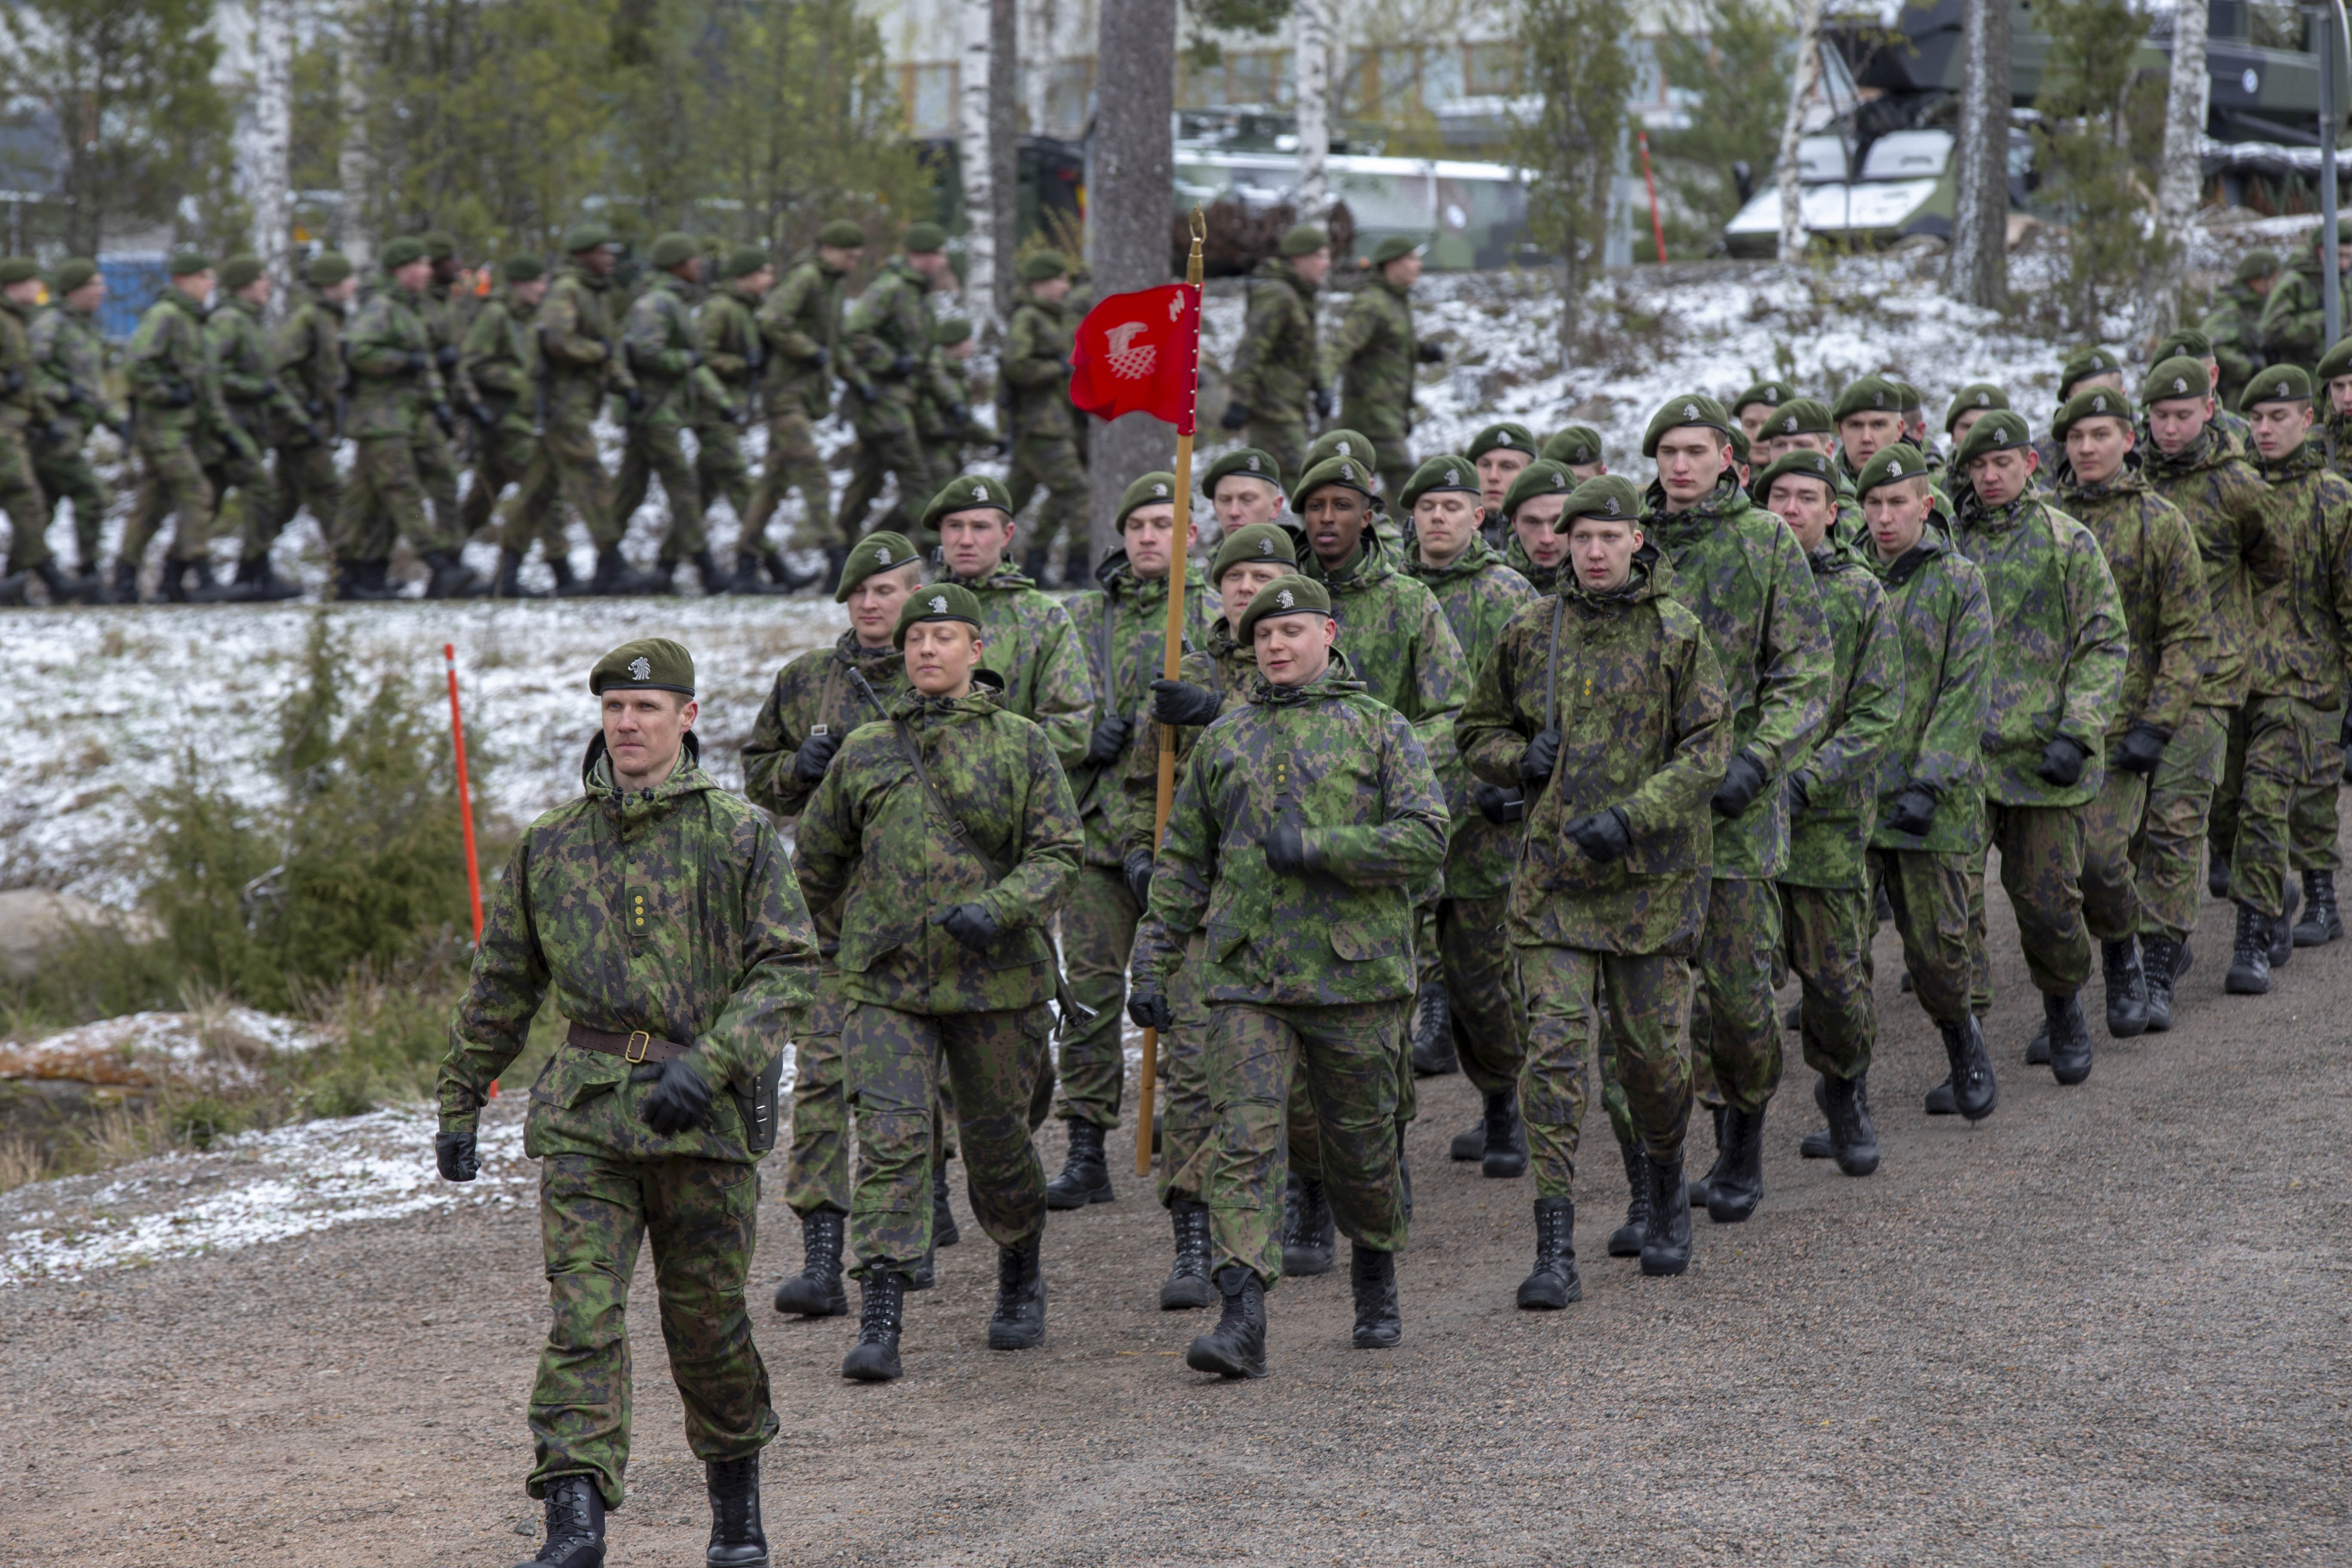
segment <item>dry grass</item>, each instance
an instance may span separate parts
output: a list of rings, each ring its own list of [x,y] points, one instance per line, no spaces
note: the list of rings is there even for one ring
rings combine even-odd
[[[47,1174],[47,1164],[39,1145],[32,1140],[19,1135],[0,1136],[0,1194],[41,1179]]]

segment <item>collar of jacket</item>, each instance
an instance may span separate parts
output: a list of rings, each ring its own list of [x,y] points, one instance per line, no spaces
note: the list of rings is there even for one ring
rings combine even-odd
[[[240,295],[231,294],[226,299],[226,304],[257,322],[262,317],[262,308],[258,302],[247,299]]]
[[[1432,566],[1423,559],[1417,540],[1408,550],[1405,569],[1410,575],[1425,582],[1438,582],[1475,574],[1495,564],[1504,563],[1506,558],[1489,544],[1479,531],[1473,531],[1468,547],[1444,566]]]
[[[982,677],[993,672],[976,670],[972,686],[964,696],[954,698],[934,698],[909,686],[889,700],[891,717],[919,723],[949,721],[989,714],[998,710],[998,688],[982,682]]]
[[[601,277],[574,262],[567,260],[557,268],[557,279],[571,279],[593,290],[604,291],[612,286],[610,274]]]
[[[1964,510],[1958,519],[1960,527],[1967,531],[1990,534],[2009,532],[2022,525],[2030,516],[2037,515],[2042,501],[2035,488],[2030,488],[2013,500],[1998,507],[1989,506],[1971,489]]]
[[[160,302],[184,314],[196,322],[203,322],[206,313],[202,304],[176,288],[168,286],[158,297]]]
[[[1617,589],[1606,591],[1589,590],[1572,573],[1562,580],[1561,593],[1570,604],[1588,613],[1607,613],[1620,607],[1642,603],[1663,595],[1665,590],[1662,578],[1661,563],[1638,552],[1632,562],[1628,581]]]
[[[861,667],[903,661],[903,653],[897,648],[887,644],[877,648],[865,647],[857,641],[856,632],[854,628],[840,633],[833,651],[842,662]]]
[[[885,263],[882,270],[894,273],[912,285],[919,293],[929,293],[930,287],[929,281],[901,256],[894,256]]]
[[[1036,584],[1008,561],[1002,560],[987,575],[975,578],[961,576],[950,572],[943,581],[962,586],[976,594],[1015,592],[1036,587]]]
[[[2127,460],[2112,479],[2099,484],[2084,484],[2075,478],[2070,460],[2063,458],[2053,479],[2054,490],[2062,503],[2072,500],[2098,501],[2112,496],[2146,491],[2150,488],[2137,466]]]
[[[617,786],[601,728],[592,739],[583,766],[583,783],[587,795],[624,821],[665,812],[684,797],[719,787],[698,766],[699,742],[689,730],[670,773],[658,784],[646,790],[624,791]]]
[[[1364,683],[1354,679],[1346,655],[1335,647],[1326,669],[1315,679],[1300,686],[1277,686],[1261,677],[1253,679],[1247,700],[1252,703],[1268,706],[1303,705],[1328,700],[1365,690]]]
[[[1665,494],[1661,481],[1654,480],[1643,493],[1643,520],[1653,541],[1670,535],[1678,542],[1687,542],[1707,530],[1702,526],[1753,509],[1745,490],[1740,487],[1736,469],[1727,468],[1713,489],[1685,511],[1670,513],[1665,510]]]
[[[1873,548],[1863,557],[1864,564],[1889,585],[1899,586],[1930,562],[1951,549],[1951,542],[1941,528],[1931,520],[1923,531],[1919,542],[1892,562],[1883,561]]]
[[[2141,440],[2135,449],[2143,453],[2142,471],[2161,474],[2188,473],[2216,466],[2231,456],[2231,445],[2220,428],[2210,421],[2200,429],[2197,438],[2179,454],[2167,454],[2156,446],[2143,421],[2139,432]]]
[[[1807,560],[1814,576],[1818,577],[1864,567],[1863,548],[1839,536],[1833,526],[1824,533],[1822,542],[1808,553]]]
[[[1322,582],[1335,594],[1357,592],[1381,583],[1396,574],[1396,562],[1371,520],[1368,519],[1359,539],[1355,555],[1338,568],[1326,568],[1309,548],[1303,558],[1308,563],[1307,574]]]
[[[1251,276],[1256,281],[1278,281],[1287,285],[1311,302],[1319,286],[1307,282],[1297,275],[1287,258],[1277,256],[1267,258],[1260,262]]]
[[[2272,483],[2298,478],[2326,467],[2326,458],[2322,442],[2308,435],[2295,448],[2274,461],[2257,458],[2257,465],[2263,479]]]
[[[1168,584],[1167,574],[1146,579],[1136,573],[1127,552],[1122,548],[1110,552],[1093,572],[1094,580],[1108,597],[1121,602],[1148,603],[1164,599]],[[1185,578],[1188,599],[1206,593],[1201,557],[1197,548],[1187,551]]]

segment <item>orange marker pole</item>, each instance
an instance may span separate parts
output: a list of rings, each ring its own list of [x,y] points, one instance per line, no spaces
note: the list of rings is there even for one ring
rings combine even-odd
[[[478,948],[484,924],[474,823],[471,810],[469,781],[453,644],[444,643],[444,652],[450,706],[457,790],[467,876],[473,931]],[[499,1091],[495,1079],[488,1088],[488,1097],[496,1098]]]

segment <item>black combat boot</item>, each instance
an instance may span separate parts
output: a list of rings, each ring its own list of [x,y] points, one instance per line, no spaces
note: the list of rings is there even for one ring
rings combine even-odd
[[[856,1381],[875,1382],[894,1380],[902,1375],[899,1350],[907,1276],[884,1270],[865,1280],[859,1340],[843,1363],[843,1376]]]
[[[2232,961],[2225,976],[2224,992],[2234,994],[2263,994],[2271,989],[2270,921],[2250,905],[2239,904]]]
[[[546,560],[554,576],[554,591],[557,597],[563,598],[593,596],[595,593],[593,579],[583,579],[573,571],[569,550],[564,547],[548,550]]]
[[[1402,1330],[1393,1252],[1372,1250],[1360,1243],[1351,1243],[1350,1279],[1356,1314],[1351,1342],[1356,1349],[1391,1348],[1401,1342]]]
[[[2184,945],[2159,934],[2142,938],[2143,964],[2147,999],[2146,1033],[2168,1033],[2172,1024],[2173,988]]]
[[[1928,1114],[1960,1114],[1972,1122],[1990,1116],[1997,1103],[1997,1080],[1983,1037],[1980,1021],[1971,1015],[1960,1022],[1937,1022],[1947,1053],[1950,1075],[1947,1082],[1928,1093]],[[1938,1109],[1939,1093],[1944,1108]]]
[[[600,1568],[605,1557],[604,1503],[594,1479],[574,1473],[549,1479],[544,1495],[546,1540],[535,1558],[515,1568]]]
[[[908,1278],[908,1293],[919,1293],[931,1289],[936,1282],[936,1258],[937,1247],[935,1243],[927,1248]]]
[[[1423,1078],[1449,1075],[1459,1070],[1452,1033],[1449,994],[1441,983],[1421,986],[1418,993],[1418,1005],[1413,1027],[1411,1063],[1415,1077]]]
[[[2046,1021],[2029,1040],[2023,1051],[2023,1060],[2028,1065],[2047,1066],[2050,1061],[2050,1041],[2048,1026]]]
[[[705,596],[717,595],[724,592],[730,580],[729,575],[721,572],[710,550],[706,546],[693,552],[688,558],[696,569],[700,593]]]
[[[828,546],[824,551],[824,566],[817,585],[824,591],[831,591],[837,585],[850,553],[850,546]]]
[[[1630,1191],[1625,1223],[1609,1237],[1605,1248],[1611,1258],[1638,1258],[1649,1227],[1651,1194],[1648,1160],[1644,1147],[1640,1143],[1619,1144]]]
[[[1214,1280],[1222,1299],[1222,1317],[1213,1331],[1192,1341],[1185,1355],[1188,1367],[1233,1378],[1263,1378],[1265,1374],[1265,1339],[1266,1323],[1263,1279],[1254,1270],[1235,1264],[1217,1270]]]
[[[1045,1200],[1048,1209],[1066,1210],[1114,1201],[1115,1195],[1108,1174],[1105,1149],[1106,1128],[1074,1117],[1068,1121],[1068,1151],[1064,1170],[1045,1186]]]
[[[1170,1210],[1174,1237],[1174,1261],[1170,1274],[1160,1289],[1160,1305],[1163,1310],[1203,1308],[1215,1304],[1219,1295],[1212,1276],[1212,1247],[1211,1217],[1205,1205],[1196,1200],[1179,1198],[1172,1203]]]
[[[1032,548],[1024,553],[1021,571],[1040,587],[1046,585],[1049,569],[1049,552],[1043,548]]]
[[[67,576],[54,560],[42,562],[31,568],[32,574],[47,587],[51,605],[62,605],[86,602],[97,587],[95,579]]]
[[[1825,1126],[1822,1129],[1802,1135],[1800,1144],[1801,1158],[1810,1160],[1833,1159],[1835,1151],[1831,1130]],[[1830,1113],[1826,1085],[1828,1080],[1827,1074],[1819,1074],[1816,1079],[1812,1093],[1815,1105],[1826,1120]]]
[[[2271,922],[2269,937],[2269,957],[2271,969],[2274,972],[2285,966],[2291,961],[2294,952],[2293,929],[2301,902],[2301,889],[2291,880],[2284,885],[2284,909],[2281,915]]]
[[[793,590],[781,581],[772,584],[762,578],[761,557],[756,550],[739,549],[736,554],[734,574],[720,585],[728,595],[739,596],[764,596],[788,595]]]
[[[1524,1173],[1528,1163],[1526,1132],[1514,1092],[1507,1091],[1486,1097],[1481,1173],[1489,1178],[1515,1178]]]
[[[1687,1270],[1692,1248],[1691,1205],[1681,1159],[1664,1164],[1653,1159],[1648,1161],[1650,1217],[1639,1254],[1641,1272],[1646,1276],[1676,1276]]]
[[[650,594],[658,591],[656,580],[637,572],[628,564],[617,542],[599,546],[596,557],[595,570],[587,590],[590,595],[600,596],[626,596]]]
[[[2302,876],[2305,911],[2303,920],[2293,926],[2293,946],[2299,947],[2319,946],[2342,938],[2345,929],[2336,904],[2332,870],[2324,868],[2306,869]]]
[[[457,551],[435,550],[424,552],[423,559],[430,571],[424,597],[436,600],[465,599],[480,596],[486,585],[459,558]]]
[[[2089,1077],[2093,1062],[2093,1042],[2076,992],[2062,995],[2043,993],[2044,1008],[2051,1038],[2051,1068],[2057,1083],[2066,1086],[2078,1085]]]
[[[209,557],[200,556],[185,561],[167,558],[165,574],[166,597],[169,602],[196,604],[215,604],[242,602],[249,596],[245,590],[234,584],[221,584],[215,579]]]
[[[771,549],[762,552],[762,560],[773,582],[786,594],[795,594],[812,587],[822,587],[829,581],[837,582],[838,573],[827,580],[823,567],[803,570],[793,567],[780,551]]]
[[[1014,1247],[999,1248],[998,1294],[988,1329],[988,1344],[992,1350],[1018,1350],[1037,1347],[1045,1339],[1047,1291],[1042,1270],[1042,1231]]]
[[[1726,1168],[1709,1183],[1706,1207],[1711,1220],[1719,1224],[1741,1223],[1752,1215],[1762,1195],[1762,1135],[1767,1108],[1760,1107],[1751,1113],[1729,1107],[1724,1121]]]
[[[1865,1072],[1847,1080],[1825,1077],[1822,1085],[1833,1156],[1841,1171],[1850,1177],[1872,1175],[1880,1164],[1880,1152],[1875,1132],[1868,1112]]]
[[[531,593],[522,583],[520,574],[525,559],[523,552],[509,547],[500,547],[499,563],[493,584],[493,595],[499,600],[516,600],[541,596]]]
[[[843,1276],[843,1255],[845,1215],[835,1210],[819,1209],[803,1217],[804,1268],[799,1273],[788,1276],[776,1288],[772,1300],[776,1310],[814,1318],[847,1315],[848,1307]]]
[[[113,565],[111,584],[104,591],[102,602],[116,605],[136,605],[140,600],[138,563],[131,560],[117,560]]]
[[[1716,1177],[1726,1173],[1728,1156],[1726,1129],[1727,1108],[1721,1104],[1707,1107],[1712,1120],[1716,1146],[1716,1157],[1707,1173],[1697,1180],[1687,1184],[1689,1205],[1693,1210],[1706,1206],[1709,1184]]]
[[[710,1462],[706,1466],[708,1491],[713,1525],[706,1552],[706,1568],[767,1568],[770,1559],[761,1522],[758,1453],[738,1460]]]
[[[2134,938],[2127,937],[2118,942],[2103,942],[2102,952],[2106,995],[2106,1028],[2112,1038],[2132,1038],[2145,1032],[2148,1022],[2147,984],[2138,944]]]
[[[1538,1197],[1534,1203],[1537,1250],[1533,1270],[1518,1288],[1516,1305],[1524,1310],[1557,1310],[1581,1299],[1580,1280],[1575,1264],[1573,1244],[1574,1208],[1570,1197]]]
[[[0,605],[21,607],[29,604],[26,589],[33,578],[29,571],[7,572],[5,561],[0,561]]]
[[[2230,895],[2230,858],[2216,849],[2210,856],[2207,881],[2209,895],[2217,900],[2228,899]]]
[[[1467,1129],[1454,1136],[1449,1146],[1449,1157],[1455,1162],[1483,1161],[1486,1145],[1486,1120],[1483,1113]],[[1516,1089],[1507,1091],[1516,1100]]]
[[[950,1206],[949,1185],[944,1161],[934,1169],[931,1192],[932,1203],[933,1246],[936,1249],[960,1245],[961,1234]]]
[[[1283,1272],[1286,1277],[1318,1275],[1329,1272],[1335,1265],[1336,1227],[1321,1181],[1305,1181],[1294,1173],[1290,1177],[1286,1192],[1286,1224],[1282,1245]]]
[[[645,592],[653,596],[670,596],[679,593],[676,584],[676,574],[678,563],[672,559],[659,558],[651,571],[645,574],[648,584]]]

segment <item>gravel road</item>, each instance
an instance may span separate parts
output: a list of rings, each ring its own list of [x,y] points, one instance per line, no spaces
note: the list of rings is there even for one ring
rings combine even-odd
[[[1557,1315],[1517,1312],[1511,1296],[1530,1256],[1529,1182],[1490,1182],[1444,1156],[1474,1101],[1460,1077],[1427,1083],[1413,1141],[1419,1220],[1401,1272],[1407,1339],[1388,1353],[1349,1349],[1346,1272],[1286,1284],[1273,1296],[1269,1379],[1228,1386],[1185,1370],[1180,1352],[1207,1315],[1157,1310],[1167,1225],[1123,1166],[1118,1204],[1054,1219],[1046,1242],[1052,1324],[1045,1348],[1012,1356],[983,1348],[993,1259],[972,1242],[942,1255],[942,1287],[909,1300],[905,1381],[869,1388],[836,1376],[855,1324],[781,1320],[764,1307],[764,1284],[797,1262],[797,1227],[772,1197],[763,1214],[757,1330],[786,1429],[765,1460],[764,1503],[777,1563],[2273,1563],[2345,1562],[2347,1087],[2352,944],[2299,953],[2268,998],[2221,997],[2228,906],[2209,902],[2175,1033],[2102,1046],[2090,1083],[2068,1091],[2018,1059],[2039,1012],[1995,896],[2000,1110],[1978,1129],[1922,1116],[1919,1097],[1943,1072],[1934,1033],[1905,995],[1890,932],[1880,940],[1882,1173],[1860,1183],[1796,1157],[1811,1081],[1794,1066],[1769,1124],[1766,1204],[1746,1226],[1698,1225],[1696,1264],[1680,1280],[1648,1280],[1598,1248],[1622,1200],[1603,1120],[1580,1237],[1586,1300]],[[0,1293],[0,1563],[501,1565],[536,1550],[522,1410],[545,1318],[533,1211],[529,1202],[345,1226],[288,1242]],[[638,1451],[611,1536],[614,1568],[698,1564],[708,1520],[647,1295],[636,1318]]]

